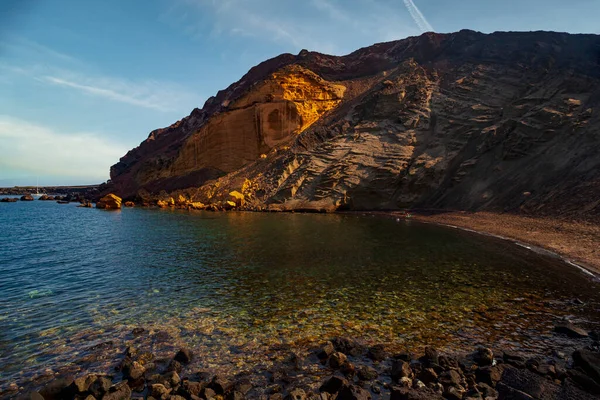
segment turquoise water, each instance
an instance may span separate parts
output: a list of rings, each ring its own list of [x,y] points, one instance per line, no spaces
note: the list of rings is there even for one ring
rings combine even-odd
[[[110,339],[112,352],[122,349],[119,344],[132,342],[131,329],[141,325],[151,334],[138,343],[158,352],[183,344],[195,347],[202,355],[202,367],[218,367],[226,364],[241,368],[257,359],[276,343],[299,347],[316,343],[331,335],[344,334],[372,343],[384,343],[393,348],[417,347],[426,344],[466,347],[480,341],[525,349],[539,350],[553,341],[552,322],[565,316],[592,329],[599,321],[599,285],[578,270],[556,259],[536,254],[511,243],[446,228],[372,216],[190,212],[173,210],[125,209],[113,212],[37,201],[0,204],[0,382],[10,382],[73,362],[75,371],[107,367],[99,357],[90,355]]]

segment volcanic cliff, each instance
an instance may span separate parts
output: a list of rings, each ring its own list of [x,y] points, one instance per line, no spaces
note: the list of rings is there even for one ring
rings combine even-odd
[[[111,168],[111,191],[127,199],[149,200],[167,196],[204,204],[217,204],[231,199],[230,191],[244,194],[237,207],[256,210],[306,210],[427,208],[504,211],[600,219],[600,36],[545,32],[483,34],[467,30],[449,34],[429,34],[371,46],[341,57],[303,51],[296,55],[284,54],[255,66],[239,81],[207,100],[204,106],[170,127],[153,131],[148,138]]]

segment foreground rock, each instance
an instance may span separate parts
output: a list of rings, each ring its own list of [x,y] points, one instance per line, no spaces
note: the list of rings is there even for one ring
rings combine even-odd
[[[122,199],[119,197],[113,194],[108,194],[100,199],[96,204],[96,208],[101,209],[105,209],[109,210],[114,209],[121,209],[121,207]]]
[[[233,400],[256,399],[279,400],[368,400],[376,399],[409,400],[429,399],[480,400],[511,399],[586,400],[597,398],[600,393],[600,354],[590,349],[582,349],[575,352],[572,360],[554,359],[550,360],[544,357],[525,358],[510,352],[496,352],[482,345],[469,354],[448,355],[428,346],[423,354],[412,356],[407,353],[385,355],[385,346],[378,345],[367,348],[350,339],[337,338],[315,350],[312,356],[301,362],[275,364],[269,370],[255,373],[245,372],[236,376],[213,375],[188,368],[195,359],[190,349],[183,348],[166,360],[156,360],[153,355],[128,348],[116,371],[116,375],[92,374],[75,377],[59,377],[39,388],[27,398],[44,399],[119,399],[140,398],[144,392],[148,399],[216,399]],[[0,393],[15,398],[19,388],[15,387],[11,392]],[[143,329],[137,329],[135,335],[145,334]],[[351,370],[348,365],[359,365]]]

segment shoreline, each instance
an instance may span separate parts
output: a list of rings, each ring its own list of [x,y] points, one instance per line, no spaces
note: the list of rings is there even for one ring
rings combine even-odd
[[[474,233],[486,235],[513,242],[532,251],[560,258],[569,265],[577,267],[587,274],[596,279],[600,279],[600,226],[584,222],[566,221],[555,219],[483,212],[445,211],[434,213],[427,213],[416,210],[412,212],[412,219],[419,222],[439,225]],[[405,213],[398,211],[367,211],[366,214],[377,215],[399,218],[405,218]]]

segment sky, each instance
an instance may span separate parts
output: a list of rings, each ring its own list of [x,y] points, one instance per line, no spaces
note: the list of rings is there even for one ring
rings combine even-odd
[[[152,130],[172,124],[203,104],[207,98],[236,81],[254,65],[282,53],[298,53],[302,48],[340,56],[374,43],[401,39],[428,31],[445,33],[467,28],[483,32],[549,30],[577,33],[600,33],[600,0],[262,0],[114,0],[92,1],[70,0],[0,0],[0,186],[95,184],[109,180],[109,168],[130,149],[137,146]]]

